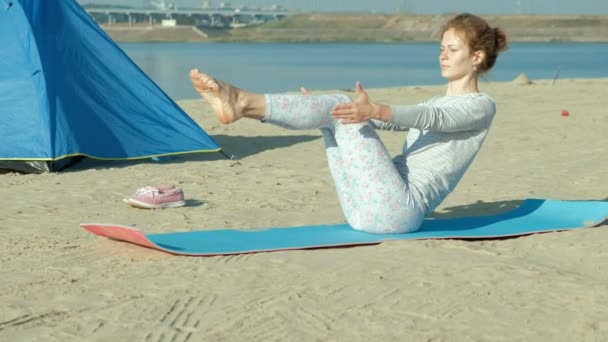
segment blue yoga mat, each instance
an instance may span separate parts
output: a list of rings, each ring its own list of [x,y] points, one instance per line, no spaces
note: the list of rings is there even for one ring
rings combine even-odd
[[[608,218],[608,201],[562,201],[530,199],[524,201],[519,207],[509,212],[497,215],[448,219],[426,219],[420,229],[414,233],[377,235],[356,231],[346,224],[295,227],[248,231],[228,229],[156,234],[144,234],[137,229],[124,226],[101,224],[83,224],[82,227],[98,235],[137,244],[175,254],[192,255],[221,255],[284,250],[377,244],[389,240],[442,239],[486,239],[508,237],[597,226]]]

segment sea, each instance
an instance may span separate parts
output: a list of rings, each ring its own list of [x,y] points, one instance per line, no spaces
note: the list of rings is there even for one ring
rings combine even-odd
[[[197,98],[188,77],[189,69],[196,68],[217,78],[253,92],[270,93],[296,91],[302,86],[312,90],[335,90],[352,89],[358,80],[367,88],[377,88],[401,86],[434,85],[446,83],[440,76],[438,58],[440,46],[436,43],[375,44],[309,43],[295,44],[289,43],[125,43],[119,45],[136,64],[174,100]],[[524,72],[531,80],[540,79],[558,80],[568,78],[599,78],[608,77],[608,43],[514,43],[500,55],[494,69],[483,77],[482,82],[510,81]]]

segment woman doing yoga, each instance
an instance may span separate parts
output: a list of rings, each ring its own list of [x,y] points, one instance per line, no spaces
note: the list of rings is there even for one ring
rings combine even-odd
[[[487,134],[496,111],[494,99],[478,90],[478,77],[493,67],[499,52],[506,48],[507,40],[502,30],[490,27],[484,19],[470,14],[461,14],[452,18],[442,27],[439,60],[441,75],[448,81],[446,94],[415,105],[385,105],[372,101],[358,82],[356,86],[356,96],[353,100],[342,94],[311,96],[303,89],[303,95],[259,94],[248,92],[204,74],[195,69],[191,71],[190,77],[194,87],[213,109],[219,120],[226,125],[244,118],[253,119],[290,129],[320,129],[323,135],[329,167],[346,220],[354,229],[374,233],[405,233],[417,230],[425,217],[433,211],[455,187],[478,152]],[[402,153],[392,158],[377,134],[376,129],[400,131],[408,131]]]

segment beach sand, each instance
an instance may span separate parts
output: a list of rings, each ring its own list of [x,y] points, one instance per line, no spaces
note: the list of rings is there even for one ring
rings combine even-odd
[[[0,341],[480,341],[607,341],[608,333],[608,226],[503,240],[478,241],[399,241],[364,247],[264,253],[221,257],[178,257],[132,245],[97,237],[78,227],[81,222],[115,223],[139,227],[148,233],[230,228],[250,229],[344,222],[325,160],[322,140],[318,131],[290,131],[252,121],[222,127],[200,99],[177,102],[236,160],[227,160],[219,153],[182,156],[167,162],[104,162],[87,160],[62,173],[40,175],[0,174],[0,264]],[[444,202],[434,217],[449,217],[493,214],[514,208],[525,198],[600,200],[608,198],[608,79],[537,81],[530,85],[483,82],[480,89],[496,98],[498,113],[482,150],[454,192]],[[189,204],[182,208],[152,211],[131,208],[121,201],[140,186],[171,182],[183,187]],[[443,93],[444,87],[428,86],[368,90],[374,100],[386,103],[415,103]],[[399,153],[405,137],[405,132],[380,132],[390,152]],[[569,110],[570,117],[560,116],[563,109]]]

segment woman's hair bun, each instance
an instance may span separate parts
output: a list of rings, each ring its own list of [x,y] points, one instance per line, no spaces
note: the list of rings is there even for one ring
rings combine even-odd
[[[497,27],[492,30],[494,30],[496,45],[496,51],[499,52],[507,49],[507,38],[505,32],[501,29]]]

